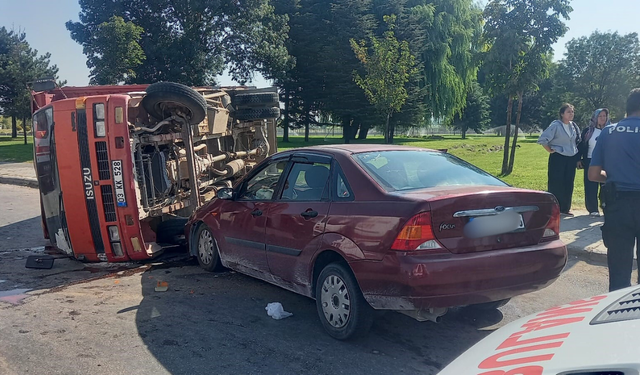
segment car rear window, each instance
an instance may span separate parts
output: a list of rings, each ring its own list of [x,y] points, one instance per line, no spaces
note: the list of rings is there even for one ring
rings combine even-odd
[[[388,191],[400,191],[449,186],[508,186],[504,182],[474,166],[450,154],[432,151],[420,151],[409,150],[405,151],[387,151],[360,153],[353,156],[372,178]]]

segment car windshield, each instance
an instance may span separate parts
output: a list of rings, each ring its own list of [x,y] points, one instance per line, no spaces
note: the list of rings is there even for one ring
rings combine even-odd
[[[449,186],[508,186],[504,182],[472,165],[450,154],[433,151],[420,151],[409,150],[405,151],[379,151],[355,154],[354,157],[372,178],[388,191],[400,191]]]

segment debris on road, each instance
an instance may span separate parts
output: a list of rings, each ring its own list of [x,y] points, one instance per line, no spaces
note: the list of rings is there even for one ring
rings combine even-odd
[[[156,288],[155,286],[155,291],[158,292],[164,292],[168,290],[168,282],[160,281],[158,281]]]
[[[27,257],[27,259],[25,267],[35,269],[52,269],[54,262],[54,257],[47,255],[32,255]]]
[[[281,303],[277,302],[272,302],[267,305],[265,309],[266,310],[268,315],[274,319],[278,320],[286,318],[293,315],[292,313],[285,311]]]

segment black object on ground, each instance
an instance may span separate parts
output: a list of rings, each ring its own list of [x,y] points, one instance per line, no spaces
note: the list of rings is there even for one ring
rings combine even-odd
[[[25,266],[26,268],[43,269],[51,269],[53,266],[55,258],[49,255],[31,255],[33,256],[28,256],[27,261]]]

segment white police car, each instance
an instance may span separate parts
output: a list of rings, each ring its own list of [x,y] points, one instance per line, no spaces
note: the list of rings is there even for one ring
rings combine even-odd
[[[442,375],[465,375],[469,374],[496,375],[640,375],[640,288],[635,286],[606,294],[593,297],[550,309],[518,320],[499,329],[469,349],[438,374]]]

